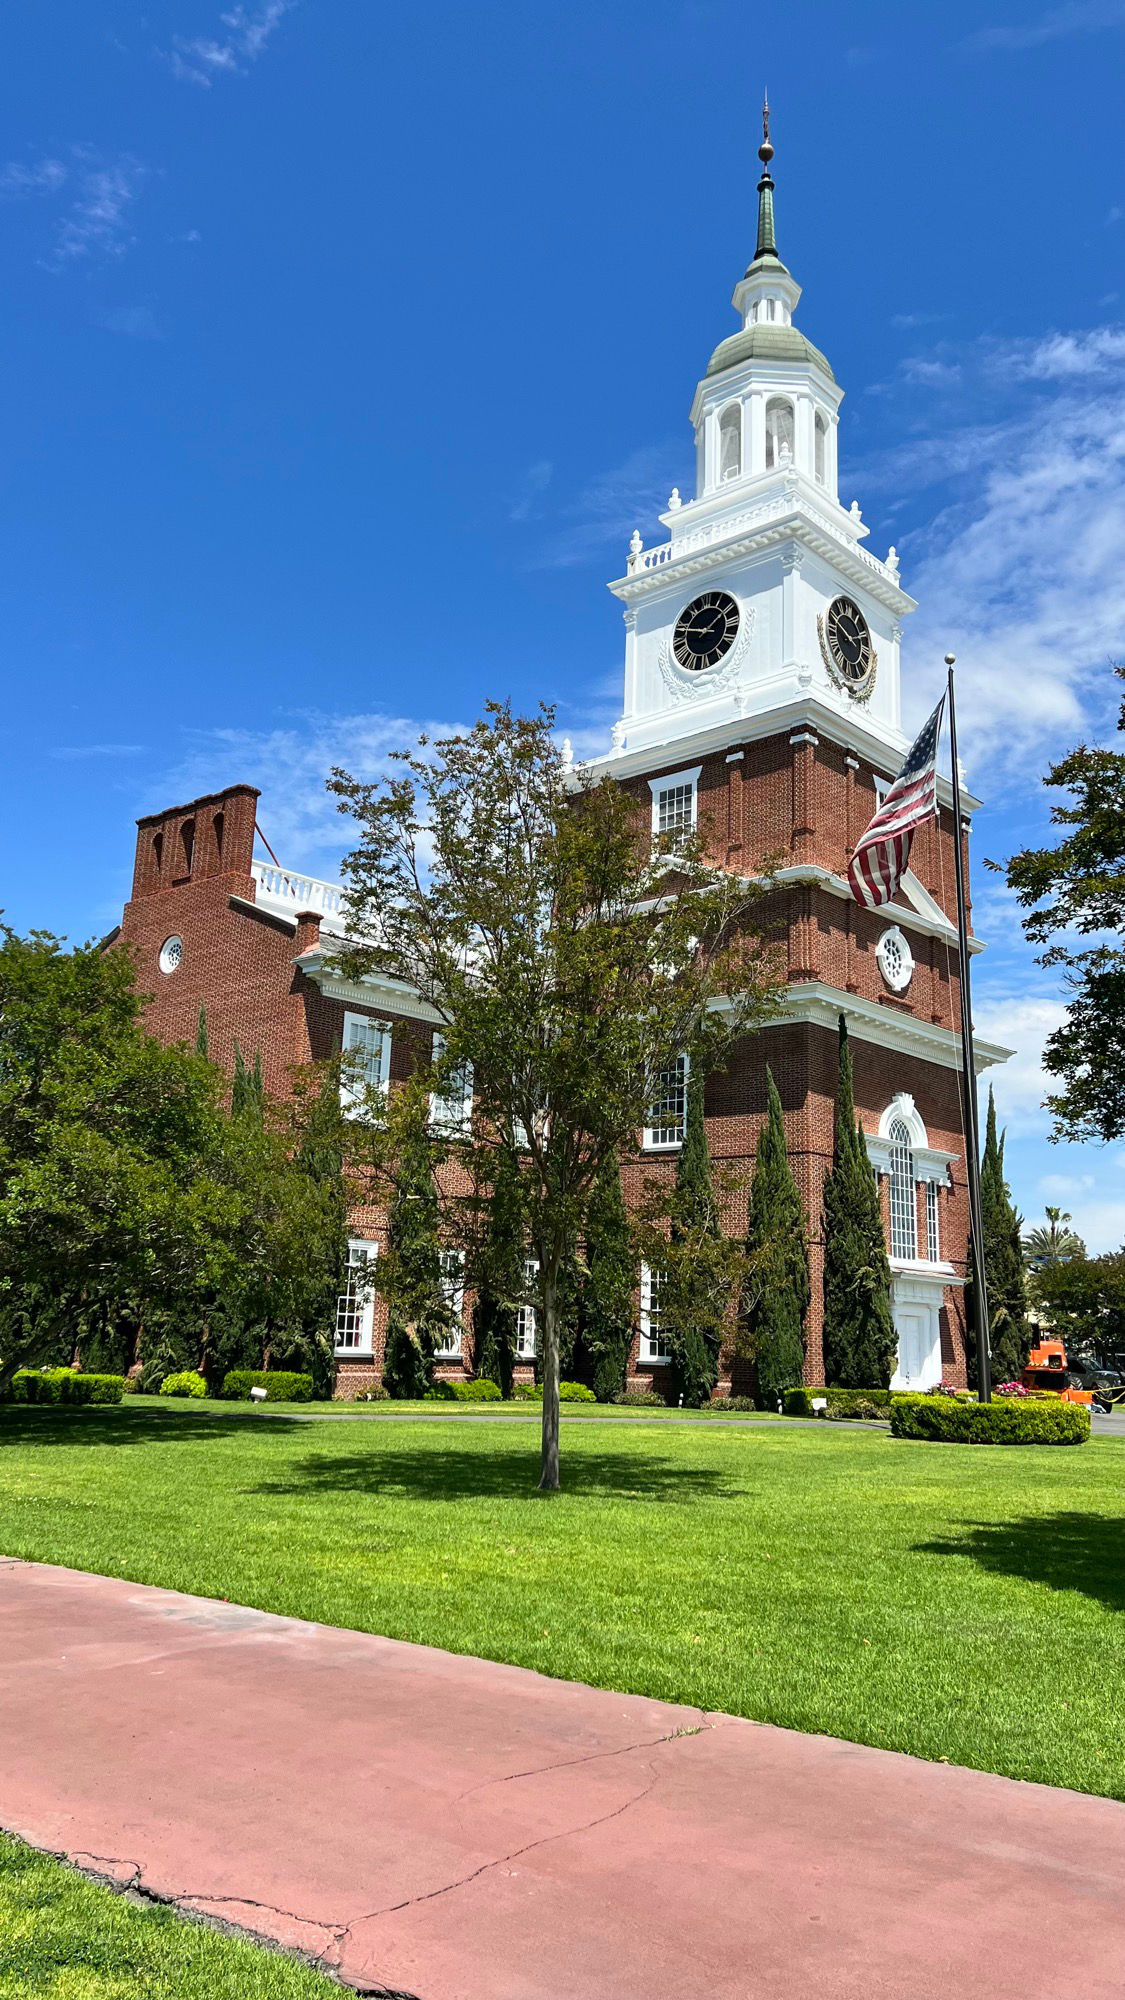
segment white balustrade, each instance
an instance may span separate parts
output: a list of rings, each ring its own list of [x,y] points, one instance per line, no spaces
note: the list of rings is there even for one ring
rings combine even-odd
[[[344,904],[344,892],[341,886],[299,873],[293,873],[271,863],[255,860],[251,863],[251,873],[256,885],[256,899],[259,904],[285,910],[288,915],[306,911],[319,913],[325,918],[342,919]]]

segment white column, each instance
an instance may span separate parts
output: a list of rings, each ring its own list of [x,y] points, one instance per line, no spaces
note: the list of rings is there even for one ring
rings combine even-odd
[[[636,635],[636,611],[629,607],[624,614],[625,634],[624,714],[626,718],[634,716],[637,711],[636,666],[637,642]]]
[[[834,498],[839,499],[838,484],[838,415],[834,415],[830,421],[826,443],[826,475],[828,491]]]
[[[765,392],[753,391],[748,399],[749,434],[746,470],[755,477],[764,472],[766,463]]]
[[[718,446],[718,414],[716,408],[712,407],[707,411],[704,421],[705,431],[705,467],[704,486],[706,490],[710,490],[718,483],[719,471]]]
[[[795,421],[794,456],[797,467],[811,480],[814,476],[813,439],[813,405],[810,395],[800,395],[795,400]]]

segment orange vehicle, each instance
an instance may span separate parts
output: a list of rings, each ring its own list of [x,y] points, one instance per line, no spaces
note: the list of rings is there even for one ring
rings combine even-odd
[[[1021,1375],[1021,1384],[1028,1390],[1047,1391],[1057,1395],[1062,1400],[1091,1407],[1094,1399],[1091,1391],[1067,1386],[1066,1379],[1067,1360],[1063,1342],[1044,1338],[1030,1350],[1027,1363]]]

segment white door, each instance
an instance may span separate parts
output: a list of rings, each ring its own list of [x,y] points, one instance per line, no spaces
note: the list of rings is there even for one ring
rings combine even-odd
[[[894,1315],[898,1339],[898,1365],[890,1385],[892,1389],[919,1391],[930,1388],[940,1380],[940,1348],[935,1314],[932,1308],[920,1303],[903,1301],[895,1304]]]

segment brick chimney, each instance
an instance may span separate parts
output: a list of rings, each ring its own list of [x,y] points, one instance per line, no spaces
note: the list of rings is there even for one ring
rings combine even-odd
[[[139,819],[132,896],[133,903],[177,888],[215,878],[233,878],[231,892],[253,897],[251,874],[258,789],[247,785],[235,785],[223,790]]]

